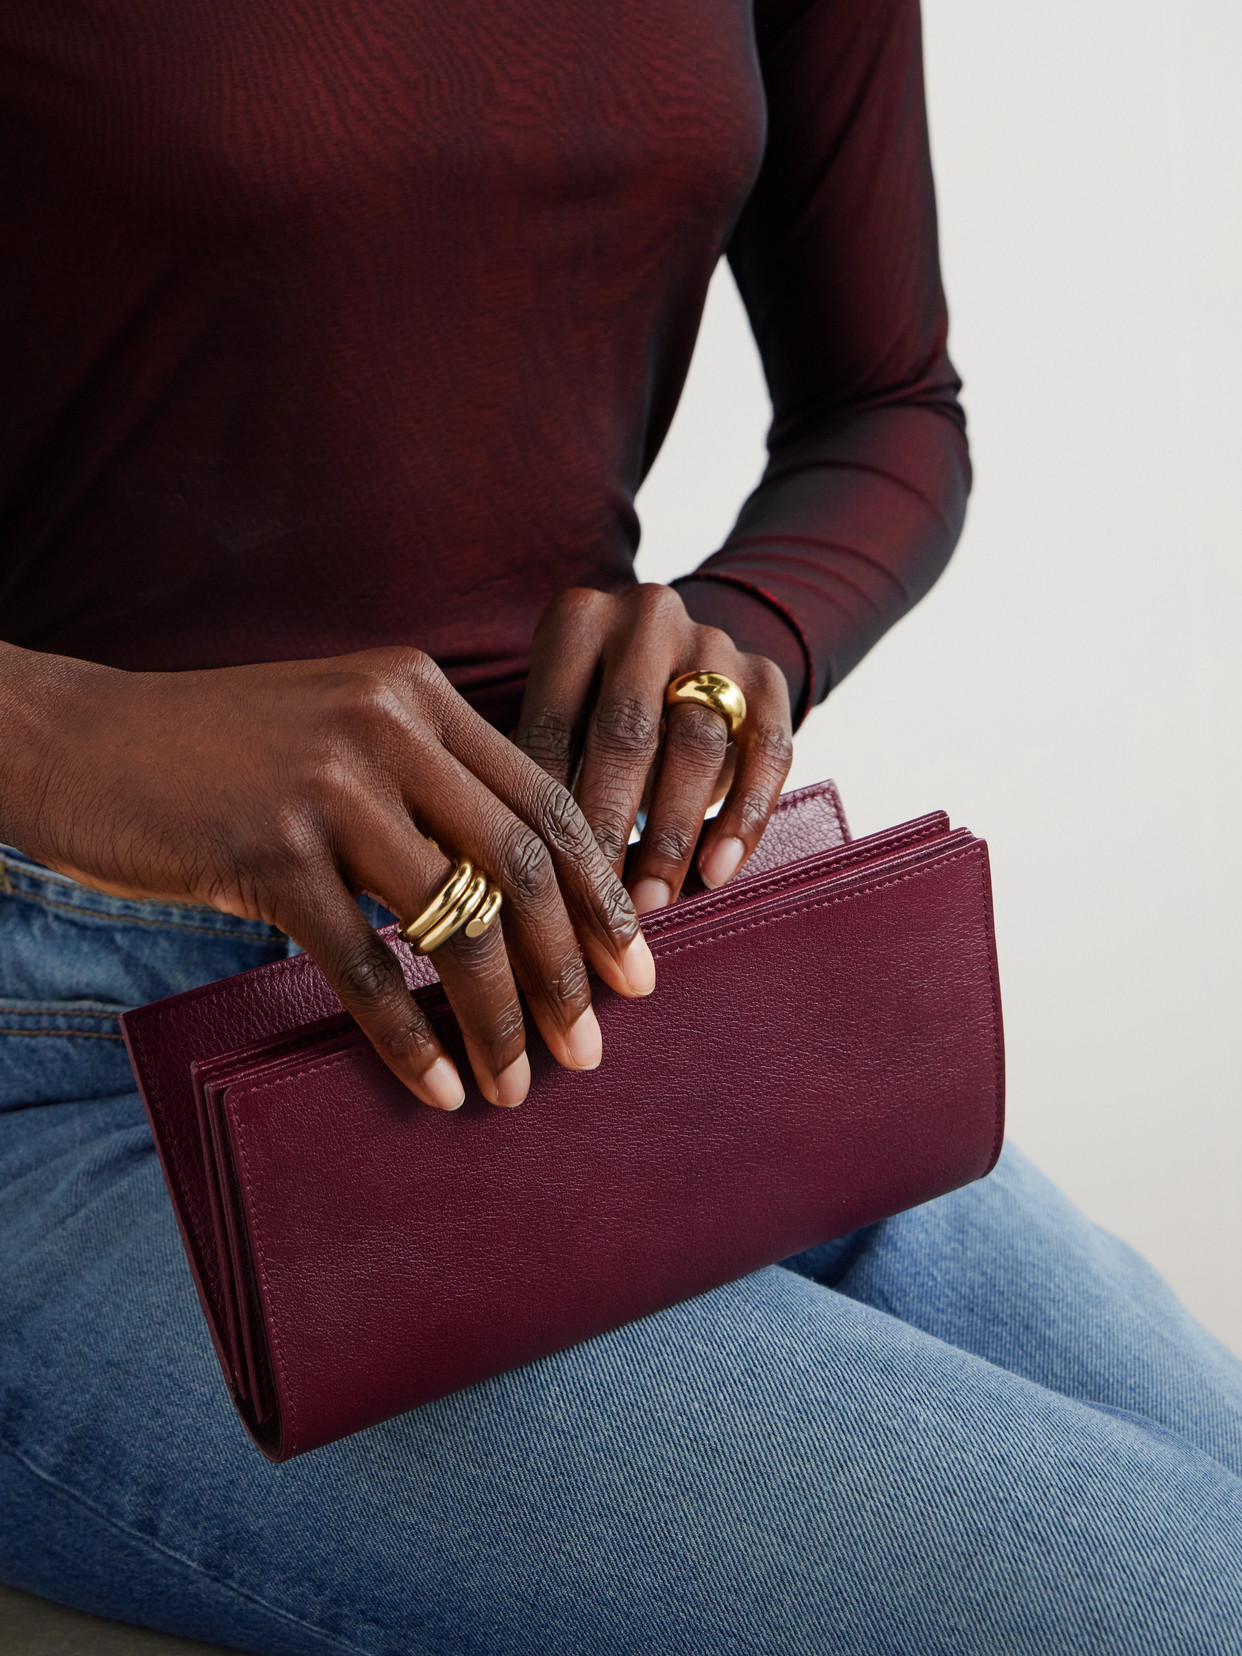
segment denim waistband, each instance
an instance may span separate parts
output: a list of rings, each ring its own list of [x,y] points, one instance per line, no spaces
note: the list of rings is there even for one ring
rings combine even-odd
[[[234,918],[206,908],[107,895],[39,865],[15,849],[0,846],[0,1107],[127,1090],[132,1084],[116,1019],[119,1012],[286,956],[292,947],[284,934],[266,923]]]

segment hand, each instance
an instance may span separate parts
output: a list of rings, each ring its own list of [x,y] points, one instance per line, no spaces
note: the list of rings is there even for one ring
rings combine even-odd
[[[6,670],[0,689],[9,711],[20,710],[20,764],[4,760],[1,830],[30,855],[79,881],[114,894],[197,903],[278,926],[314,956],[338,995],[395,1074],[428,1103],[454,1109],[464,1096],[459,1074],[406,989],[397,958],[361,916],[353,897],[365,890],[407,920],[420,912],[451,870],[427,836],[484,870],[504,892],[501,919],[476,940],[459,933],[434,953],[482,1095],[494,1103],[516,1104],[526,1093],[530,1075],[515,973],[550,1051],[567,1068],[591,1068],[601,1060],[600,1038],[581,949],[606,983],[625,995],[643,995],[654,987],[654,967],[628,896],[569,793],[472,711],[428,658],[414,650],[382,649],[326,660],[164,674],[128,673],[2,647]]]
[[[697,866],[705,884],[718,887],[737,872],[758,843],[786,778],[792,757],[791,713],[785,675],[766,657],[744,654],[720,630],[693,622],[674,589],[647,583],[616,596],[584,588],[569,589],[547,608],[535,633],[531,671],[515,740],[558,784],[572,785],[583,814],[616,872],[622,873],[631,831],[645,799],[648,803],[646,825],[627,878],[639,914],[668,904],[681,890],[709,805],[725,795],[723,807],[705,836]],[[747,719],[734,747],[721,714],[692,703],[664,711],[664,693],[672,678],[696,669],[723,673],[741,686],[747,700]]]

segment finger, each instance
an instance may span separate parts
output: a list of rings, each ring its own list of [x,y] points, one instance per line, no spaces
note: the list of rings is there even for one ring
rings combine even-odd
[[[630,606],[630,625],[610,638],[603,659],[598,690],[587,727],[580,773],[574,791],[584,816],[605,856],[620,875],[630,835],[659,749],[664,692],[675,665],[673,649],[685,616],[679,598],[667,588],[639,588],[639,598]]]
[[[629,888],[639,915],[665,906],[679,895],[725,760],[729,742],[727,725],[721,714],[707,707],[684,703],[669,710],[655,784],[643,834],[629,873]]]
[[[526,1098],[530,1079],[521,1006],[499,923],[477,938],[468,938],[463,927],[433,952],[434,963],[461,1031],[479,1091],[490,1103],[514,1106]],[[408,923],[424,910],[452,872],[452,863],[420,834],[404,812],[375,813],[356,836],[361,849],[349,862],[353,882],[368,891]]]
[[[514,801],[516,815],[536,833],[549,852],[565,905],[581,947],[604,981],[620,993],[629,997],[648,995],[655,987],[655,964],[642,932],[630,894],[604,855],[579,806],[567,790],[536,773],[523,775],[500,789]]]
[[[482,788],[491,807],[483,818],[478,817],[470,839],[477,840],[476,856],[503,893],[502,921],[510,963],[526,994],[532,1015],[552,1056],[567,1069],[593,1069],[602,1061],[602,1039],[592,1005],[588,976],[575,932],[564,904],[550,854],[537,834]]]
[[[747,717],[737,743],[737,759],[733,780],[718,816],[707,830],[697,861],[698,873],[709,888],[721,885],[736,874],[757,846],[778,799],[792,763],[793,746],[787,681],[779,668],[766,657],[749,657],[746,677]]]
[[[473,1073],[482,1095],[495,1105],[512,1108],[523,1102],[529,1091],[531,1076],[522,1011],[499,917],[480,938],[469,938],[463,928],[433,953],[434,963],[463,1034]]]
[[[484,844],[481,828],[489,809],[489,795],[537,836],[550,856],[559,893],[577,940],[604,981],[618,992],[631,997],[649,994],[655,985],[655,968],[627,890],[603,853],[573,796],[476,714],[448,685],[437,731],[445,747],[420,758],[420,797],[425,801],[461,797],[453,845],[497,879],[493,851]],[[410,808],[428,828],[437,806],[415,808],[411,801]],[[530,862],[534,851],[519,844],[513,852],[515,862]],[[506,920],[506,935],[520,948],[511,913]],[[465,849],[474,845],[477,857]]]
[[[545,611],[532,640],[531,665],[519,720],[513,736],[514,744],[555,781],[568,787],[576,769],[600,660],[605,619],[614,600],[607,594],[577,587],[561,595]]]
[[[316,960],[336,994],[393,1073],[420,1099],[440,1110],[454,1110],[464,1101],[464,1091],[458,1071],[407,988],[398,958],[366,921],[335,869],[326,867],[279,924]]]
[[[419,823],[447,852],[466,857],[502,889],[504,937],[516,977],[526,993],[533,1016],[553,1057],[567,1068],[595,1068],[603,1054],[599,1030],[592,1007],[586,967],[561,891],[551,853],[537,832],[508,808],[504,801],[445,748],[433,744],[419,753]],[[548,789],[556,787],[507,741],[508,764],[524,767]]]

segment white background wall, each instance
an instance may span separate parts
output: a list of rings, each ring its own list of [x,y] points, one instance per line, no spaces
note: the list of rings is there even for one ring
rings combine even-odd
[[[1205,1323],[1242,1353],[1242,739],[1242,9],[1237,0],[1046,0],[1019,8],[984,0],[925,0],[928,85],[954,357],[964,377],[978,478],[965,537],[943,581],[805,725],[792,781],[836,775],[857,833],[943,806],[991,844],[1008,1045],[1011,1134],[1091,1215],[1145,1251]],[[673,431],[642,497],[644,578],[670,579],[719,542],[760,469],[768,403],[742,310],[723,267],[713,289],[691,380]]]

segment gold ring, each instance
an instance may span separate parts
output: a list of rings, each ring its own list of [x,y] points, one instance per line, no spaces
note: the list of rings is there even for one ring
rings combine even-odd
[[[502,904],[502,894],[481,871],[476,871],[468,860],[460,859],[438,891],[417,918],[399,928],[399,936],[423,955],[431,953],[464,926],[468,937],[474,938],[482,935],[496,918]]]
[[[744,693],[736,683],[725,675],[709,671],[701,670],[680,675],[670,683],[665,694],[665,704],[670,707],[689,702],[707,706],[724,717],[728,725],[730,739],[736,739],[745,721],[747,709]]]

